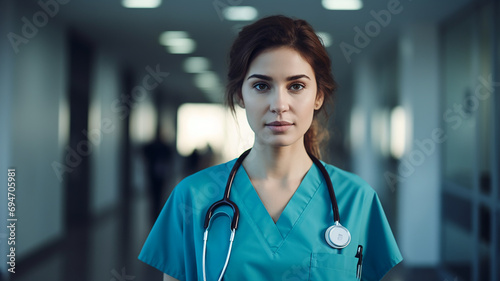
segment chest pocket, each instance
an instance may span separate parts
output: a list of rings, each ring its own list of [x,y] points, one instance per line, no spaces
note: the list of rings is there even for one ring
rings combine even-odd
[[[323,253],[312,253],[311,258],[309,280],[312,281],[322,281],[326,280],[347,281],[356,281],[356,269],[358,258],[346,256],[341,254]]]

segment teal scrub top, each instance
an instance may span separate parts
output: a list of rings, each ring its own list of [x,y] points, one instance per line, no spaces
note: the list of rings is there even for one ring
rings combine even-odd
[[[331,248],[325,240],[325,230],[334,223],[331,203],[325,180],[318,168],[313,164],[275,224],[260,199],[243,167],[238,170],[233,183],[230,199],[238,205],[240,213],[239,223],[224,280],[274,280],[279,281],[328,280],[356,280],[356,271],[358,260],[355,256],[359,244],[363,246],[362,280],[379,280],[394,266],[400,262],[402,258],[378,197],[374,190],[358,176],[322,162],[329,174],[335,191],[340,213],[340,222],[351,232],[351,243],[345,248],[340,250]],[[216,201],[222,198],[228,176],[235,160],[206,169],[184,179],[173,191],[163,208],[146,241],[139,256],[140,260],[179,280],[203,280],[202,264],[204,221],[207,209]],[[219,208],[212,221],[208,237],[206,262],[207,280],[217,280],[225,260],[229,245],[230,217],[220,215],[223,211],[233,216],[229,208]]]

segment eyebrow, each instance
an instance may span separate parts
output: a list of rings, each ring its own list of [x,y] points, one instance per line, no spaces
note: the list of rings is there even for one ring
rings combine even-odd
[[[258,74],[252,74],[246,79],[248,80],[251,78],[256,78],[268,81],[272,81],[273,80],[272,77],[266,75]],[[298,74],[300,75],[295,75],[287,77],[286,79],[287,81],[291,81],[296,80],[302,78],[306,78],[310,80],[311,80],[307,75],[303,74]]]

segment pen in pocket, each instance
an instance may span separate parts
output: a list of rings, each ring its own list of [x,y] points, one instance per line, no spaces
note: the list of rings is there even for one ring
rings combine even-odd
[[[363,247],[362,245],[358,245],[357,250],[355,257],[359,259],[358,260],[356,271],[356,278],[359,280],[361,280],[362,271],[362,267],[363,251]]]

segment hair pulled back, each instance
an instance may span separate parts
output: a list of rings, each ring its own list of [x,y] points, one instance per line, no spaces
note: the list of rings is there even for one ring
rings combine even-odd
[[[311,66],[314,71],[317,84],[317,95],[323,96],[324,100],[323,104],[320,109],[316,110],[314,116],[312,124],[304,136],[304,143],[306,151],[319,158],[321,155],[319,146],[324,137],[328,135],[326,129],[320,126],[317,116],[321,111],[326,114],[325,105],[328,101],[332,101],[337,85],[333,77],[331,69],[331,62],[326,50],[311,25],[304,20],[298,19],[294,19],[280,15],[276,15],[261,19],[252,24],[245,26],[239,33],[230,50],[229,57],[228,80],[226,87],[226,93],[225,100],[230,109],[234,112],[236,103],[242,98],[242,84],[249,67],[254,58],[267,49],[279,47],[288,47],[293,49],[299,53]]]

